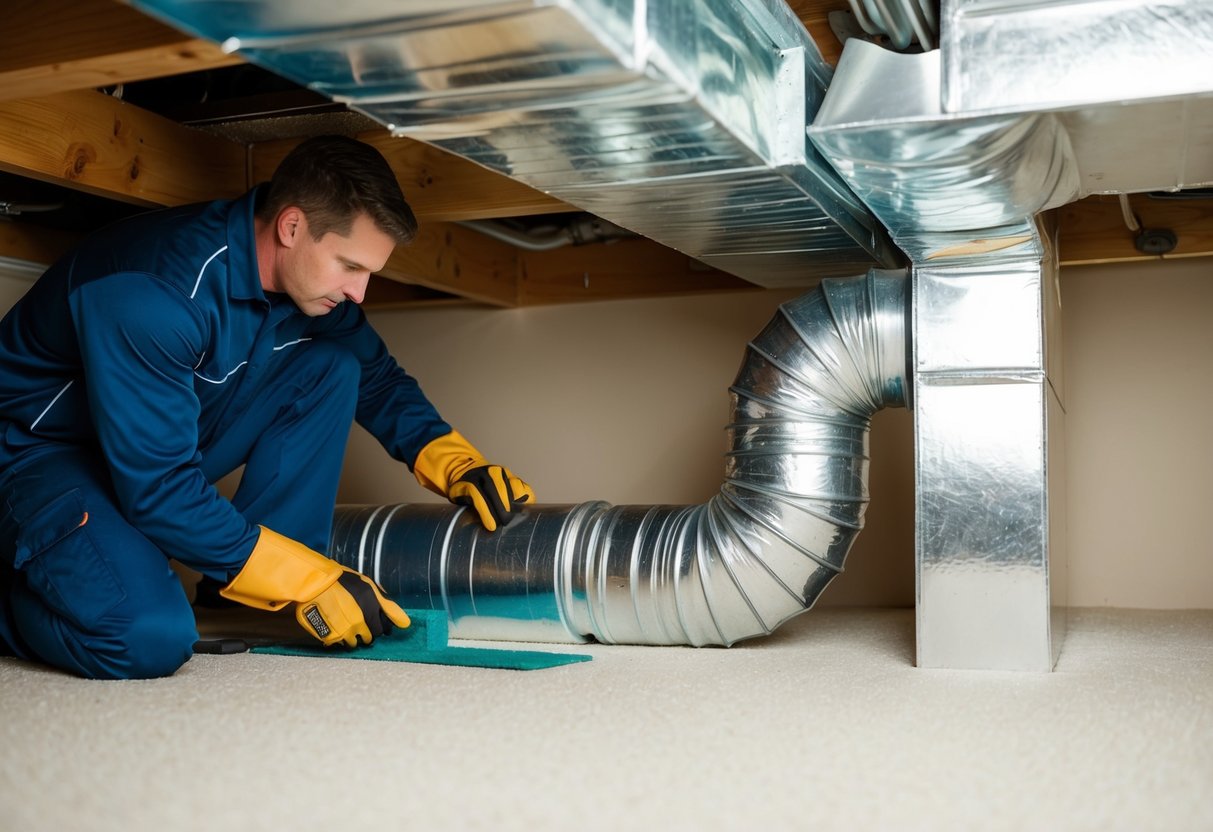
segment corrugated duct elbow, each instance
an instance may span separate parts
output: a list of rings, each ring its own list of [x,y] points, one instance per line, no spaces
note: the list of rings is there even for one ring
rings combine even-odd
[[[907,279],[902,272],[870,272],[867,276],[823,281],[818,289],[785,304],[749,346],[730,392],[733,402],[724,482],[718,494],[699,506],[612,506],[604,502],[534,507],[494,534],[485,533],[462,509],[426,504],[337,508],[331,554],[341,562],[372,575],[407,608],[446,609],[455,636],[531,641],[583,641],[589,637],[605,643],[723,645],[766,634],[811,606],[842,565],[861,526],[868,501],[868,447],[871,416],[882,407],[907,405]]]

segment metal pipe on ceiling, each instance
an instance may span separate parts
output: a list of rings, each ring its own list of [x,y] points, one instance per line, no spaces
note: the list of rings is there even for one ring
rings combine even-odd
[[[851,10],[862,29],[870,34],[888,37],[891,48],[899,51],[908,50],[916,43],[924,52],[935,48],[938,39],[939,21],[939,0],[848,0]]]
[[[907,280],[903,272],[870,272],[867,276],[823,281],[818,289],[786,304],[750,344],[730,393],[733,401],[724,484],[714,498],[699,506],[614,506],[601,502],[531,508],[505,528],[489,535],[460,508],[437,505],[338,507],[329,554],[340,562],[374,576],[404,607],[446,609],[458,637],[543,641],[579,641],[591,638],[605,643],[723,645],[770,633],[786,620],[810,608],[827,584],[841,571],[868,507],[868,441],[871,416],[881,408],[908,404]]]
[[[548,251],[569,246],[576,246],[602,242],[610,242],[639,236],[627,230],[591,215],[578,215],[564,221],[560,225],[526,229],[517,227],[501,221],[479,220],[461,221],[460,225],[527,251]]]

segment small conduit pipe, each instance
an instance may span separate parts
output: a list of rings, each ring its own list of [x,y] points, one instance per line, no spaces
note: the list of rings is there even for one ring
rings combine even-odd
[[[604,502],[532,507],[496,534],[487,534],[462,509],[443,505],[343,506],[337,509],[330,552],[338,561],[372,575],[407,608],[445,609],[458,637],[575,643],[591,638],[605,643],[723,645],[766,634],[811,606],[842,565],[861,527],[868,500],[868,446],[871,415],[884,407],[908,404],[908,294],[905,273],[872,271],[867,276],[823,281],[818,289],[787,303],[749,345],[731,392],[733,403],[724,483],[717,495],[700,506],[612,506]]]

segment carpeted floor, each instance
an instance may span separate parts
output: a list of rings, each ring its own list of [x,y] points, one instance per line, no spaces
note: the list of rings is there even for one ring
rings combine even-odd
[[[888,829],[1213,830],[1213,612],[1075,611],[1055,674],[930,671],[913,668],[913,610],[822,609],[801,617],[769,638],[730,649],[550,647],[593,654],[593,662],[529,672],[260,655],[198,656],[173,678],[146,682],[85,682],[13,660],[0,660],[0,829],[9,831],[418,829],[576,830]]]

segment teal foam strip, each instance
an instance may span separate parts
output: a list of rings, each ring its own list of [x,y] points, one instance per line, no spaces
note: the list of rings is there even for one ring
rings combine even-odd
[[[307,657],[391,661],[522,670],[541,669],[592,660],[590,655],[479,648],[449,647],[446,613],[441,610],[408,611],[412,624],[405,630],[395,629],[391,635],[378,637],[368,646],[353,649],[324,647],[317,644],[290,644],[253,646],[250,652]]]

